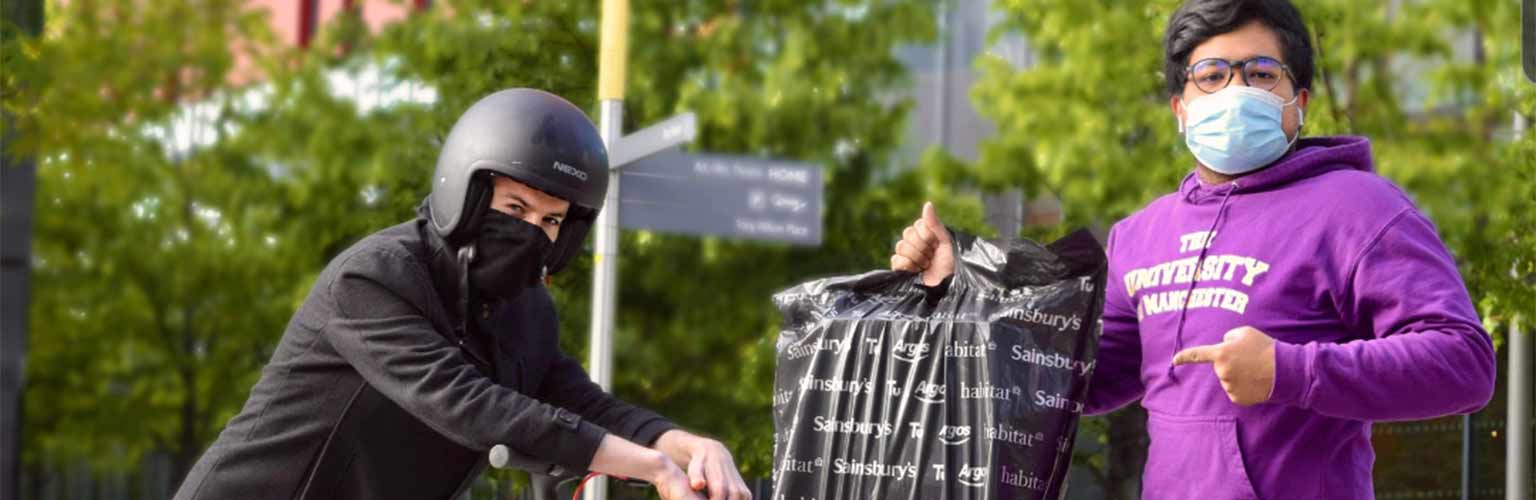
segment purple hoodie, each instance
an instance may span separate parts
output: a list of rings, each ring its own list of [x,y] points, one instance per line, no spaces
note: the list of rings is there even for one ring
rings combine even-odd
[[[1162,197],[1115,225],[1108,238],[1109,274],[1098,365],[1091,381],[1087,412],[1105,413],[1139,399],[1148,412],[1149,452],[1143,482],[1144,499],[1373,499],[1371,422],[1420,419],[1478,410],[1492,397],[1496,367],[1492,347],[1451,257],[1431,224],[1395,185],[1373,173],[1369,141],[1358,136],[1301,139],[1296,149],[1270,167],[1222,185],[1204,185],[1191,173],[1177,192]],[[1245,408],[1229,401],[1209,364],[1171,366],[1172,356],[1182,348],[1220,343],[1226,331],[1246,324],[1275,337],[1275,383],[1268,402]]]

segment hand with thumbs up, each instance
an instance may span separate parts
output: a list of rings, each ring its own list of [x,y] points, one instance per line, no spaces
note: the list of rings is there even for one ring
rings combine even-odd
[[[896,245],[890,260],[892,270],[920,273],[925,286],[936,286],[955,271],[955,261],[950,234],[939,219],[931,202],[926,202],[923,207],[921,217],[903,231],[902,238]]]
[[[1241,406],[1251,406],[1268,401],[1273,388],[1275,376],[1275,340],[1261,331],[1248,325],[1227,331],[1221,344],[1208,345],[1188,348],[1175,354],[1173,361],[1174,366],[1190,364],[1210,364],[1230,400]]]

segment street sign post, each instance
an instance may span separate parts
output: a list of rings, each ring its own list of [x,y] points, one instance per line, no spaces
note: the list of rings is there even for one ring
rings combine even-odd
[[[619,226],[674,232],[781,241],[817,246],[821,241],[822,179],[820,170],[810,165],[757,158],[710,155],[690,155],[674,152],[678,146],[693,141],[699,132],[696,115],[685,112],[627,136],[622,133],[624,90],[627,68],[629,0],[603,0],[599,60],[599,130],[609,154],[610,178],[604,204],[594,225],[594,259],[588,371],[593,381],[606,390],[612,390],[613,325],[617,303]],[[607,500],[607,482],[599,476],[584,492],[584,500]]]
[[[618,217],[616,212],[619,186],[616,178],[611,178],[605,196],[604,205],[594,225],[594,258],[588,370],[593,381],[606,390],[612,390],[612,334],[617,296]],[[627,67],[627,41],[629,18],[629,0],[604,0],[602,6],[599,64],[599,129],[605,146],[611,150],[622,134],[624,84]],[[599,476],[585,492],[584,500],[607,500],[608,483]]]
[[[609,149],[609,163],[612,168],[619,168],[643,158],[693,141],[697,135],[697,118],[693,112],[685,112],[657,123],[647,128],[619,138]]]
[[[822,239],[822,178],[820,168],[806,163],[751,157],[710,154],[690,154],[673,151],[649,156],[619,170],[623,190],[620,197],[619,224],[624,228],[758,240],[780,241],[804,245],[819,245]]]

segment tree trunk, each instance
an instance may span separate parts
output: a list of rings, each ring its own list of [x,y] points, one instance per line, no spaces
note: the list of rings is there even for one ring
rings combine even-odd
[[[185,392],[185,396],[182,402],[180,421],[180,431],[176,446],[172,453],[173,476],[177,485],[183,480],[202,449],[202,444],[198,434],[198,408],[199,400],[196,388],[196,375],[195,368],[189,365],[184,365],[180,370],[180,376]]]

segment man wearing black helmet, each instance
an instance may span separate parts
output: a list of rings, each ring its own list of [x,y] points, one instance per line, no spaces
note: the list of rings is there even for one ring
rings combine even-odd
[[[514,466],[559,477],[588,470],[649,481],[664,499],[750,499],[728,451],[717,441],[688,434],[654,413],[617,400],[590,381],[578,363],[558,351],[553,303],[540,279],[563,268],[577,252],[604,199],[608,180],[607,153],[594,127],[581,110],[551,93],[515,88],[486,96],[462,115],[444,143],[432,181],[432,193],[419,209],[417,218],[366,237],[331,261],[292,320],[246,403],[187,475],[175,499],[291,498],[310,499],[417,498],[456,499],[485,467],[487,449],[506,444]]]

